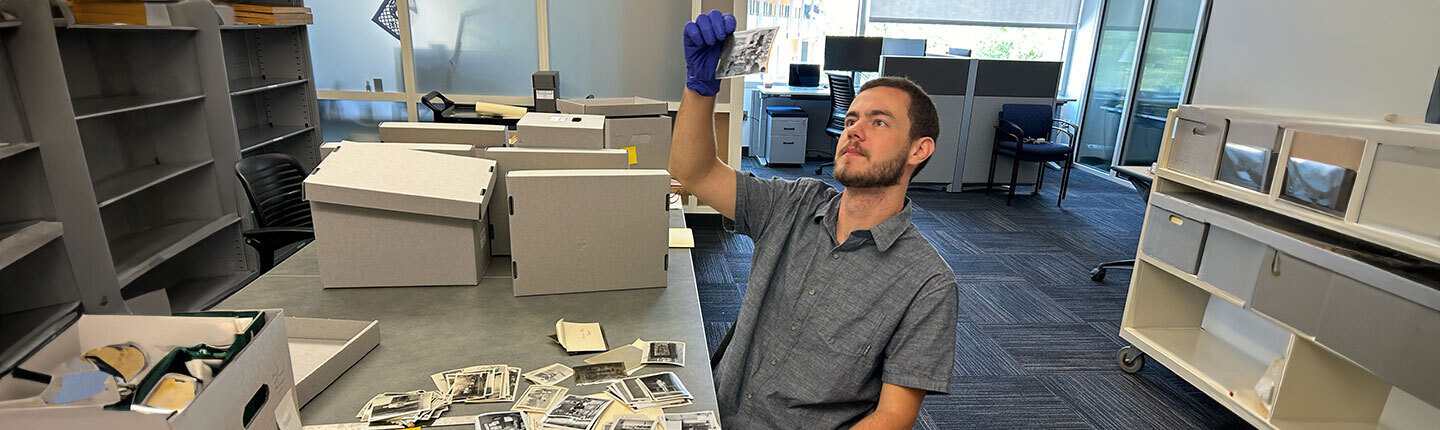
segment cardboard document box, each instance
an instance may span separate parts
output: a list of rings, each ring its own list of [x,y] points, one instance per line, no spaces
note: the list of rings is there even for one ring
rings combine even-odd
[[[483,157],[497,162],[497,177],[495,192],[498,197],[490,203],[487,218],[490,224],[492,238],[490,251],[492,255],[511,255],[508,192],[505,179],[507,172],[527,170],[584,169],[626,169],[628,164],[626,151],[615,149],[591,150],[539,148],[503,148],[494,147],[485,149]]]
[[[489,258],[487,222],[484,215],[494,187],[496,163],[491,160],[381,147],[355,146],[332,153],[306,178],[304,191],[311,204],[322,284],[327,288],[343,287],[475,285],[485,270]]]
[[[1440,150],[1409,146],[1380,144],[1375,155],[1359,216],[1358,223],[1412,234],[1433,242],[1440,241],[1440,222],[1435,221],[1435,215],[1440,213],[1440,198],[1433,197],[1433,186],[1440,182]]]
[[[299,417],[293,391],[294,383],[286,338],[286,323],[282,310],[263,310],[264,325],[252,334],[249,341],[224,368],[203,383],[203,389],[183,410],[169,415],[105,410],[104,395],[64,404],[47,405],[40,397],[47,385],[7,375],[0,379],[0,419],[5,428],[28,429],[277,429],[277,416]],[[48,374],[61,373],[68,361],[78,358],[87,351],[113,344],[134,343],[144,351],[147,363],[141,375],[148,374],[176,346],[191,346],[199,344],[226,345],[234,343],[236,333],[245,330],[234,317],[102,315],[80,315],[73,324],[64,327],[56,336],[18,366],[25,369]]]
[[[607,118],[605,122],[606,137],[604,146],[608,149],[622,149],[629,153],[629,162],[632,168],[653,169],[668,169],[668,165],[673,123],[671,118],[667,116],[649,117]]]
[[[295,380],[296,401],[301,408],[326,388],[379,344],[380,334],[377,321],[363,321],[286,317],[286,325],[290,356]]]
[[[506,178],[511,207],[512,271],[515,296],[521,296],[659,287],[666,286],[668,265],[668,208],[669,174],[661,170],[638,169],[634,170],[538,170],[509,172]]]
[[[452,123],[410,122],[382,122],[379,127],[380,141],[389,142],[435,143],[467,144],[477,148],[500,146],[505,146],[506,127],[497,125]]]
[[[1156,207],[1151,207],[1144,224],[1144,239],[1141,244],[1140,251],[1173,266],[1186,273],[1195,274],[1201,262],[1202,252],[1208,228],[1208,224]]]
[[[322,160],[332,152],[344,146],[381,146],[402,149],[415,150],[450,155],[473,157],[477,156],[477,149],[471,145],[463,144],[419,143],[379,142],[360,142],[344,140],[339,142],[325,142],[320,146],[319,151]]]
[[[608,118],[625,117],[667,115],[669,106],[666,102],[640,97],[620,97],[618,98],[571,99],[562,99],[557,101],[557,107],[561,113],[572,114],[579,114],[602,115]]]
[[[521,147],[542,148],[605,149],[605,117],[597,115],[582,115],[539,113],[532,112],[523,116],[517,124],[517,129],[519,140],[514,146]]]

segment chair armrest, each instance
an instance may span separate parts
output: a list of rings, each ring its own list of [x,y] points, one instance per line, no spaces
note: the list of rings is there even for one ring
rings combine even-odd
[[[1072,130],[1078,130],[1079,127],[1075,124],[1061,119],[1056,118],[1051,120],[1054,122],[1059,123],[1065,126],[1068,126]]]
[[[999,123],[995,127],[997,134],[996,133],[997,142],[1001,134],[1009,137],[1016,142],[1018,151],[1020,145],[1024,145],[1024,139],[1018,134],[1006,129],[1007,124],[1012,129],[1017,131],[1023,135],[1023,129],[1013,122],[1003,119],[998,119]]]
[[[1067,141],[1067,146],[1074,142],[1075,136],[1074,132],[1061,127],[1052,126],[1052,130],[1057,131],[1064,134],[1069,138]]]
[[[246,243],[258,249],[274,249],[305,240],[310,240],[314,238],[314,230],[310,227],[273,227],[269,228],[260,228],[241,231]]]

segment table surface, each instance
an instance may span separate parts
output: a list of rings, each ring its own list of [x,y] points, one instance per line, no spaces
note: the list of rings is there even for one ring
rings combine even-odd
[[[1150,166],[1113,166],[1112,169],[1123,176],[1131,178],[1143,178],[1153,180],[1154,176],[1150,171]]]
[[[427,287],[322,289],[315,246],[308,246],[216,307],[220,309],[284,308],[287,316],[379,321],[381,343],[299,411],[306,425],[355,422],[354,414],[375,394],[388,391],[435,390],[429,375],[447,370],[482,364],[509,364],[528,372],[557,362],[573,367],[596,354],[568,355],[546,336],[553,334],[556,320],[600,323],[611,348],[631,343],[638,338],[650,341],[666,340],[686,342],[685,366],[645,365],[634,376],[673,370],[696,399],[691,406],[666,409],[667,413],[716,409],[715,393],[690,249],[670,249],[669,287],[659,288],[513,298],[508,258],[493,259],[486,277],[474,287]],[[453,417],[508,410],[512,403],[471,404],[455,403],[444,417]],[[575,386],[573,377],[559,384],[577,395],[602,393],[606,385]],[[684,227],[684,216],[679,210],[670,210],[670,227]],[[531,384],[520,381],[520,394]]]

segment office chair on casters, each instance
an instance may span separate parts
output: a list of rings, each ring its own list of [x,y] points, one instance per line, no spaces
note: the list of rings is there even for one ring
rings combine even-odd
[[[1053,109],[1050,105],[1036,104],[1004,104],[1000,112],[996,127],[986,191],[993,189],[996,166],[999,155],[1007,156],[1013,160],[1007,203],[1009,207],[1015,194],[1021,161],[1043,163],[1039,166],[1036,183],[1032,188],[1032,195],[1037,194],[1043,186],[1045,167],[1044,163],[1053,162],[1061,163],[1062,177],[1057,205],[1061,205],[1066,194],[1070,172],[1073,167],[1075,136],[1079,128],[1070,122],[1053,118]],[[1067,136],[1069,140],[1064,144],[1048,140],[1054,130]]]
[[[242,231],[245,242],[259,254],[261,274],[274,267],[276,251],[291,245],[314,240],[314,233],[309,205],[302,197],[302,186],[307,174],[296,159],[286,154],[271,153],[246,157],[235,164],[235,169],[256,217],[257,228]]]
[[[853,83],[853,75],[847,73],[843,74],[837,73],[827,73],[830,84],[831,104],[831,115],[825,131],[827,135],[837,139],[844,132],[845,124],[845,115],[855,95],[855,89]],[[815,175],[820,175],[825,167],[834,165],[834,161],[822,163],[815,171]]]

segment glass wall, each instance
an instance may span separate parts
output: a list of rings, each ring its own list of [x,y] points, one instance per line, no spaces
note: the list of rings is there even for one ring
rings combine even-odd
[[[327,142],[345,140],[368,141],[379,141],[378,130],[379,123],[390,121],[405,121],[407,117],[406,103],[397,102],[340,100],[318,100],[322,135],[322,139]]]
[[[1103,13],[1098,46],[1082,118],[1080,144],[1077,150],[1077,162],[1106,172],[1110,168],[1119,134],[1122,116],[1126,101],[1129,97],[1130,83],[1142,21],[1145,0],[1109,0]]]
[[[1120,165],[1150,165],[1156,161],[1168,110],[1177,107],[1182,99],[1190,69],[1194,41],[1202,4],[1202,0],[1155,0],[1152,7],[1151,24],[1148,29],[1135,98],[1130,114],[1120,161]]]
[[[379,82],[384,91],[403,92],[400,39],[372,20],[380,2],[367,2],[362,6],[352,0],[309,0],[306,5],[312,8],[315,23],[307,29],[310,41],[315,88],[319,90],[376,91],[375,82]]]
[[[787,1],[765,0],[749,0],[748,5],[748,28],[779,27],[780,34],[771,55],[767,69],[769,73],[747,76],[746,81],[784,82],[788,80],[789,63],[823,64],[825,35],[856,35],[859,16],[860,0],[797,0]]]
[[[684,89],[685,70],[681,34],[683,24],[692,19],[690,2],[666,0],[549,0],[547,5],[551,68],[560,72],[560,98],[639,96],[666,101],[679,101]],[[605,43],[596,43],[603,35]]]
[[[499,0],[409,0],[413,6],[410,15],[417,92],[422,94],[435,90],[448,94],[474,94],[520,96],[531,96],[531,75],[539,69],[537,10],[534,2]]]
[[[1062,61],[1065,55],[1065,41],[1070,30],[1055,28],[1035,28],[968,25],[869,22],[866,26],[866,36],[875,36],[920,39],[926,39],[926,50],[928,54],[948,54],[951,48],[969,49],[972,56],[983,58]]]

